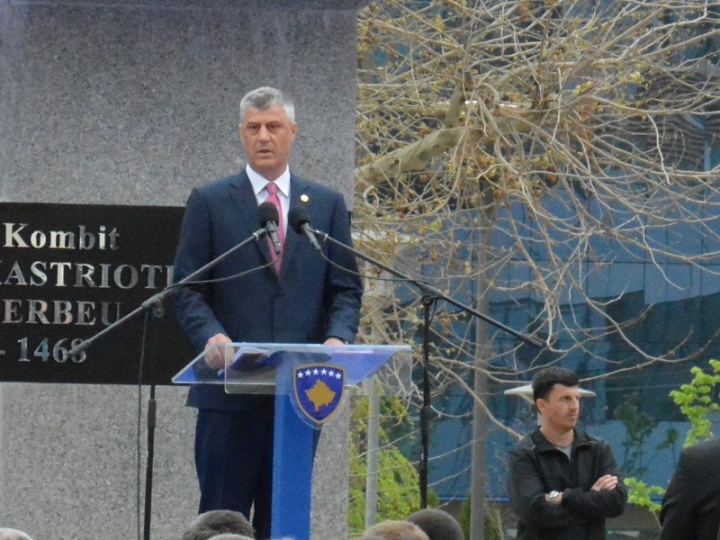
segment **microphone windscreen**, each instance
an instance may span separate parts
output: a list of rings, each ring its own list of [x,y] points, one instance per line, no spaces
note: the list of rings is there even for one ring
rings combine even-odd
[[[288,213],[288,222],[292,227],[298,235],[303,233],[301,227],[302,225],[310,222],[309,214],[304,206],[297,206],[290,209]]]
[[[261,226],[265,228],[267,221],[272,221],[276,224],[279,223],[279,214],[277,209],[275,205],[271,203],[266,201],[259,205],[259,221]]]

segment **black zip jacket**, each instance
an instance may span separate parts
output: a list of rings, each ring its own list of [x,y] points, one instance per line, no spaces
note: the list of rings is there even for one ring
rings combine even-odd
[[[554,446],[536,429],[533,433],[521,440],[510,452],[508,463],[508,489],[512,506],[518,518],[518,540],[598,540],[606,538],[605,519],[622,515],[627,501],[627,490],[622,480],[609,443],[576,430],[571,452],[572,460]],[[606,474],[618,476],[621,482],[615,489],[596,491],[590,490],[597,479]],[[545,495],[554,489],[562,493],[562,504],[545,501]]]

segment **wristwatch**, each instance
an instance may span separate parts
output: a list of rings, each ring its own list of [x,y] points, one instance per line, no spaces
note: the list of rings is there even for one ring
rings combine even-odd
[[[548,493],[548,499],[553,502],[560,496],[560,492],[556,490],[553,490]]]

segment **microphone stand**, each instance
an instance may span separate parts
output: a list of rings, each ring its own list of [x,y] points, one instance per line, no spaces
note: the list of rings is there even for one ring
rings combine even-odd
[[[442,300],[512,335],[527,344],[535,348],[544,348],[544,343],[532,336],[521,333],[458,301],[446,295],[436,288],[422,281],[413,278],[373,258],[362,253],[351,246],[343,243],[333,238],[327,233],[312,228],[307,224],[308,229],[324,241],[328,241],[352,253],[357,257],[378,267],[399,278],[416,286],[423,295],[421,300],[424,310],[423,343],[422,347],[423,355],[423,400],[420,416],[421,439],[420,484],[421,508],[427,508],[428,463],[429,429],[431,394],[429,374],[429,349],[431,313],[438,300]]]
[[[247,238],[229,250],[190,274],[180,281],[164,288],[163,290],[144,301],[140,306],[101,331],[69,350],[67,354],[71,356],[83,351],[98,339],[106,334],[111,332],[118,326],[123,324],[145,310],[152,309],[157,310],[157,313],[162,313],[162,308],[155,307],[161,305],[163,301],[169,293],[187,283],[194,280],[208,270],[214,267],[236,251],[240,249],[254,240],[257,241],[268,233],[265,228],[261,228],[252,233],[250,237]]]
[[[147,299],[137,308],[107,327],[68,351],[68,356],[72,356],[84,350],[100,338],[144,311],[151,311],[156,318],[161,318],[164,314],[163,301],[172,291],[194,280],[252,241],[258,241],[267,234],[266,228],[261,228],[252,233],[249,237],[179,281],[166,287],[161,291]],[[150,540],[150,532],[152,501],[152,488],[154,453],[154,438],[156,423],[155,381],[153,375],[154,366],[151,359],[151,367],[150,380],[151,384],[147,415],[147,423],[148,433],[147,438],[148,452],[146,462],[145,502],[143,540]],[[139,377],[142,385],[142,369]],[[142,357],[145,347],[143,342]]]

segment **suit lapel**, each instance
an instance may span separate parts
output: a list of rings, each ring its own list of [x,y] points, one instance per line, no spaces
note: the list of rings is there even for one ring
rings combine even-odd
[[[308,191],[310,187],[308,183],[291,173],[290,190],[290,208],[306,204],[308,200]],[[292,226],[288,222],[288,229],[284,246],[283,263],[281,269],[281,275],[285,267],[290,262],[299,243],[306,240],[302,238],[292,230]]]

